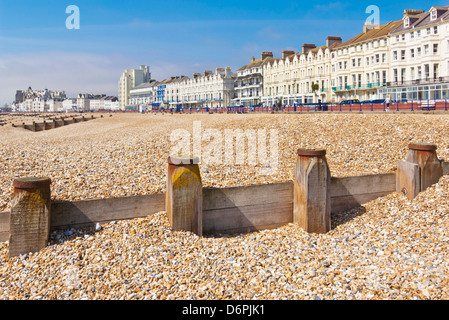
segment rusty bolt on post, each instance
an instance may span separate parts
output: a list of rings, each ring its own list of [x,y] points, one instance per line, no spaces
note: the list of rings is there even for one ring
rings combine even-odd
[[[38,251],[47,246],[49,236],[51,203],[51,188],[50,190],[51,179],[47,177],[24,177],[13,180],[13,185],[14,189],[11,202],[10,225],[9,252],[9,256],[11,257]]]

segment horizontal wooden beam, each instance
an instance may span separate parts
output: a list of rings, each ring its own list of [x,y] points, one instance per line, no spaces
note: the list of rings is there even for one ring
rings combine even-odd
[[[293,182],[271,184],[223,188],[204,188],[203,193],[203,233],[238,233],[279,227],[288,223],[292,222],[293,206]]]
[[[396,191],[396,176],[395,172],[390,174],[382,174],[337,178],[333,177],[330,184],[331,204],[331,209],[333,213],[356,207],[368,202]]]
[[[203,188],[203,232],[208,234],[215,233],[236,233],[275,228],[293,222],[293,181],[290,182],[248,186],[217,188]],[[138,196],[78,201],[56,201],[52,203],[50,227],[52,230],[86,226],[118,220],[130,219],[149,216],[155,213],[166,210],[165,204],[166,198],[165,193]],[[396,183],[396,174],[386,174],[339,178],[332,178],[330,186],[332,213],[353,208],[395,191]],[[0,217],[0,241],[7,241],[9,237],[9,212],[1,212]]]
[[[10,220],[10,212],[0,212],[0,242],[8,241],[9,240]]]
[[[160,211],[165,211],[165,193],[154,194],[138,196],[134,196],[119,198],[114,198],[79,201],[58,201],[52,203],[50,229],[58,229],[75,226],[82,226],[91,225],[97,223],[103,223],[118,220],[130,219],[149,216]]]

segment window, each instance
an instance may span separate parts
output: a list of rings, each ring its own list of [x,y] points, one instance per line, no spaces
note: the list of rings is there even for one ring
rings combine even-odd
[[[413,39],[414,39],[414,32],[411,32],[410,34],[410,38]]]
[[[405,53],[406,51],[405,50],[401,50],[401,60],[405,60]]]
[[[428,36],[429,35],[431,34],[431,28],[427,28],[426,31]]]
[[[417,30],[417,36],[418,38],[421,37],[421,30]]]
[[[386,61],[386,53],[383,53],[382,56],[382,62],[385,63]]]
[[[358,67],[361,67],[362,65],[362,59],[360,58],[358,58]],[[449,39],[448,41],[448,49],[449,47]]]
[[[393,51],[393,59],[395,62],[398,58],[398,54],[397,51]]]
[[[432,9],[431,12],[431,21],[433,21],[437,19],[437,11],[436,9]]]
[[[405,41],[405,34],[402,34],[402,41]]]
[[[429,53],[429,45],[424,45],[424,55],[428,55]]]
[[[433,44],[433,53],[434,55],[438,53],[438,44]]]
[[[421,56],[421,47],[418,47],[417,50],[417,55],[418,57]]]
[[[369,57],[366,57],[366,66],[369,66]]]
[[[410,49],[410,57],[413,58],[415,57],[415,54],[414,49]]]
[[[430,76],[430,68],[429,64],[426,64],[424,65],[425,69],[425,76],[427,80]]]
[[[398,34],[396,37],[396,42],[399,42],[400,38],[400,37]]]
[[[354,59],[352,59],[352,67],[356,67],[356,60]]]
[[[376,54],[376,63],[379,63],[380,61],[380,55],[378,54]]]
[[[434,34],[438,34],[438,26],[434,26],[433,31],[434,29]]]
[[[404,20],[404,28],[408,28],[410,24],[410,20],[409,17],[406,17]]]

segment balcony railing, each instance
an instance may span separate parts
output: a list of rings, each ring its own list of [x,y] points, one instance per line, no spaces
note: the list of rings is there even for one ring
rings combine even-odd
[[[413,80],[405,81],[398,81],[388,82],[387,85],[392,87],[399,86],[409,86],[423,84],[434,84],[445,83],[449,83],[449,77],[435,77],[433,78],[426,78]]]
[[[387,86],[387,82],[376,82],[374,83],[362,84],[352,85],[340,86],[332,87],[332,90],[335,91],[343,91],[358,90],[362,90],[378,88]]]

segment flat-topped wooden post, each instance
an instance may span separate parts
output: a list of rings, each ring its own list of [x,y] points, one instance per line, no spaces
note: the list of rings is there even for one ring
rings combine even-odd
[[[190,231],[202,237],[202,221],[203,217],[202,206],[203,202],[202,193],[202,183],[199,168],[199,158],[195,157],[172,157],[168,157],[168,168],[166,198],[166,209],[169,221],[171,226],[174,231]]]
[[[418,193],[426,189],[439,181],[443,174],[444,162],[438,158],[436,152],[437,146],[433,144],[421,143],[412,143],[408,145],[409,150],[405,161],[399,161],[398,165],[396,191],[403,194],[410,200],[416,197]]]
[[[38,251],[47,246],[49,236],[50,224],[51,198],[51,193],[50,186],[51,182],[50,178],[44,177],[24,177],[13,180],[13,185],[14,189],[11,202],[10,223],[9,252],[9,256],[11,257]]]
[[[293,222],[299,225],[306,231],[310,233],[325,233],[331,230],[331,204],[329,188],[330,184],[331,176],[326,157],[326,150],[320,149],[299,149],[297,152],[297,157],[294,174],[294,192],[293,215]]]

